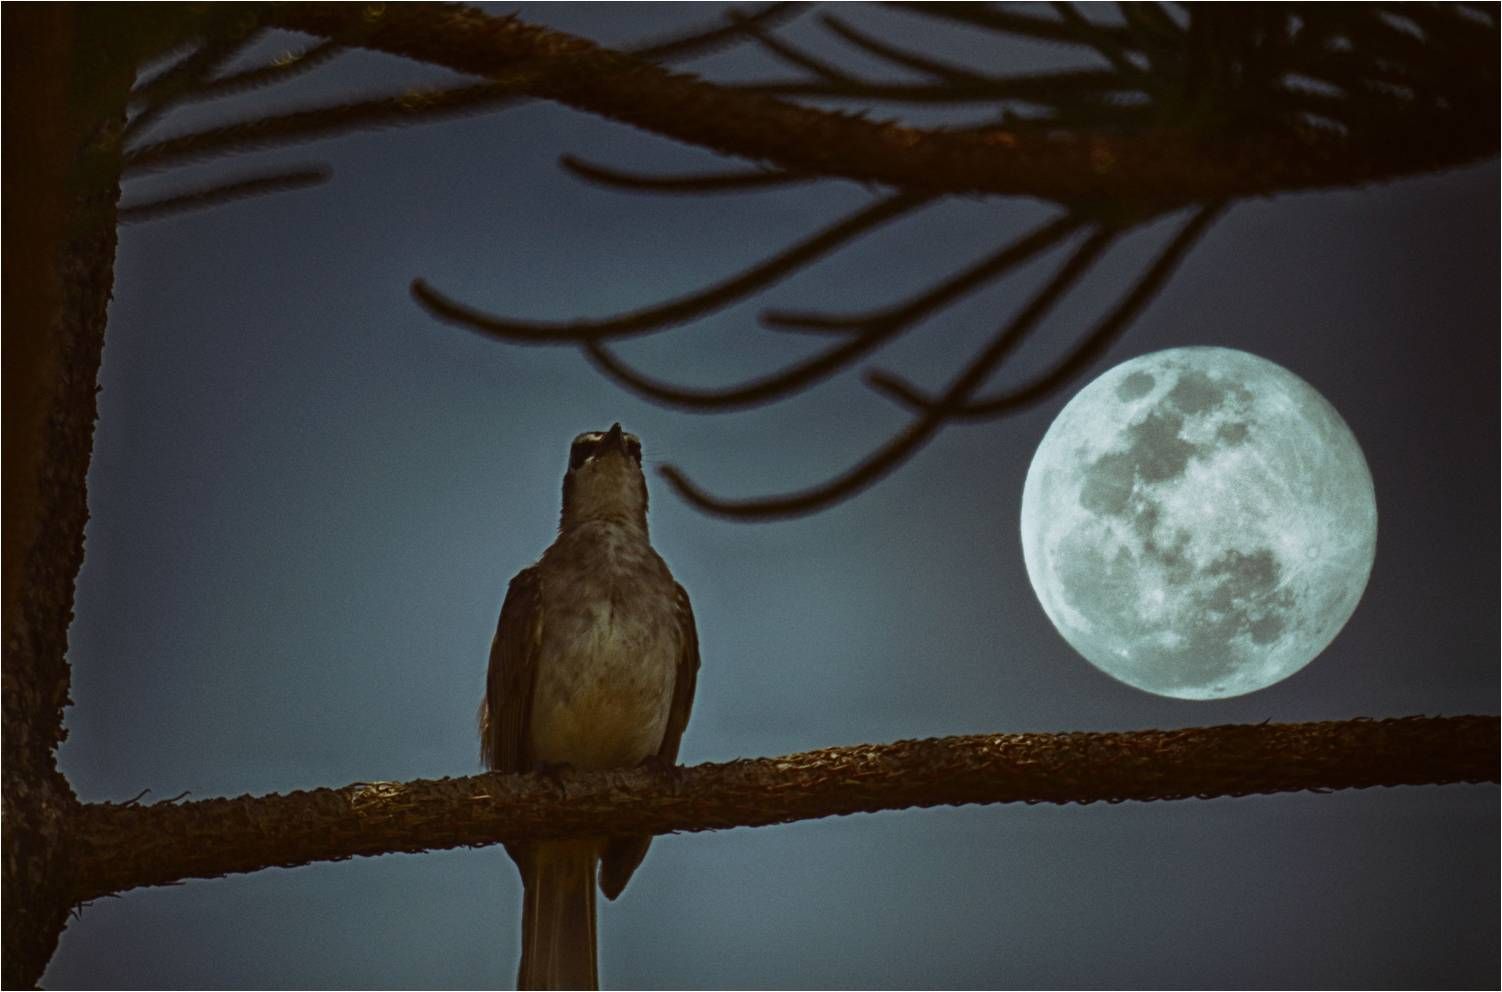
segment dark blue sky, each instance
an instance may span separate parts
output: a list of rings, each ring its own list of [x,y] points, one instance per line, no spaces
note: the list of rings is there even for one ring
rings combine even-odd
[[[477,772],[474,714],[504,585],[552,540],[569,439],[617,420],[644,439],[649,464],[674,463],[719,494],[751,496],[804,487],[852,464],[906,421],[851,371],[778,405],[704,416],[654,407],[608,383],[575,350],[499,345],[430,319],[407,294],[417,275],[471,304],[534,320],[602,315],[677,295],[750,264],[870,200],[873,191],[845,182],[699,199],[625,195],[585,185],[556,168],[560,153],[662,172],[716,165],[715,156],[561,107],[537,102],[488,116],[258,153],[127,184],[127,200],[276,163],[330,162],[333,184],[123,228],[103,371],[86,551],[70,645],[74,690],[61,764],[83,800],[234,795]],[[1122,340],[1072,387],[1029,413],[949,429],[891,478],[849,502],[801,520],[751,525],[702,516],[652,477],[654,541],[694,600],[704,660],[681,760],[687,763],[957,733],[1111,729],[1498,711],[1498,167],[1493,163],[1368,189],[1238,203]],[[660,839],[623,898],[601,914],[601,977],[611,987],[1470,986],[1494,984],[1498,958],[1498,799],[1494,786],[1458,786],[1079,808],[1001,806],[904,812]],[[1163,347],[1235,346],[1284,365],[1322,391],[1355,431],[1376,480],[1378,557],[1364,601],[1332,647],[1294,678],[1247,697],[1199,704],[1153,697],[1099,675],[1056,634],[1028,586],[1016,526],[1031,451],[1073,390],[1118,361]],[[478,987],[513,980],[521,890],[510,860],[494,849],[367,859],[137,891],[87,907],[65,933],[43,983],[57,987]],[[652,374],[699,386],[741,382],[824,344],[757,327],[761,308],[867,310],[924,288],[1052,214],[1039,203],[958,199],[891,226],[758,299],[620,349]],[[945,312],[868,363],[940,387],[1063,257],[1057,252]],[[355,53],[285,87],[171,115],[156,133],[447,77],[395,59]],[[1124,241],[995,381],[1017,382],[1059,354],[1127,285],[1181,220],[1176,217]],[[712,19],[714,7],[522,5],[521,16],[615,44]],[[856,22],[1010,70],[1060,63],[1060,50],[999,50],[900,12],[847,8]],[[692,65],[717,78],[788,74],[763,58],[732,53]],[[287,34],[255,50],[262,56],[303,43]],[[817,36],[809,16],[790,35]]]

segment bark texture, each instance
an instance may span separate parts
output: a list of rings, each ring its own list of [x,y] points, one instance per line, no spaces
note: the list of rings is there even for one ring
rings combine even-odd
[[[76,863],[67,847],[68,825],[78,805],[54,758],[65,733],[61,718],[69,697],[67,638],[87,516],[85,488],[96,412],[95,391],[114,269],[116,172],[99,164],[111,143],[88,116],[106,102],[100,92],[129,84],[108,71],[81,73],[87,43],[74,7],[46,5],[7,5],[4,16],[5,112],[4,349],[4,761],[0,784],[3,807],[3,983],[8,989],[36,984],[72,907]]]
[[[55,761],[68,694],[67,635],[83,545],[96,387],[113,273],[121,119],[134,64],[206,29],[213,16],[194,5],[140,9],[9,4],[4,9],[4,373],[3,838],[3,985],[24,988],[38,982],[73,904],[130,888],[323,860],[590,833],[641,834],[749,826],[912,806],[1006,802],[1112,802],[1430,783],[1498,781],[1497,717],[1421,718],[1103,734],[1011,734],[859,746],[671,771],[636,770],[559,778],[499,774],[149,806],[78,803]],[[1105,197],[1158,206],[1368,182],[1463,164],[1496,153],[1497,115],[1489,104],[1475,130],[1415,121],[1400,133],[1362,144],[1311,131],[1210,140],[1179,131],[1059,138],[998,127],[960,132],[925,130],[808,108],[703,82],[566,35],[448,5],[305,5],[271,7],[270,22],[505,82],[515,92],[553,100],[683,141],[806,174],[881,183],[912,190],[1026,195],[1064,201]]]
[[[1006,802],[1087,803],[1218,797],[1310,790],[1325,791],[1386,785],[1498,781],[1498,717],[1467,716],[1252,725],[1112,733],[998,734],[854,746],[687,768],[561,775],[478,775],[463,778],[367,783],[279,795],[149,805],[90,804],[82,807],[76,842],[80,901],[140,886],[391,852],[411,852],[586,834],[636,835],[753,826],[898,808]]]
[[[1059,135],[996,127],[958,130],[924,129],[806,107],[709,83],[599,46],[585,39],[455,5],[306,3],[276,8],[267,15],[275,25],[515,84],[518,90],[725,154],[772,163],[787,171],[897,186],[908,190],[1033,196],[1055,201],[1123,200],[1160,209],[1191,203],[1302,190],[1358,185],[1455,166],[1496,154],[1499,131],[1496,111],[1476,116],[1476,127],[1462,128],[1416,115],[1375,138],[1348,139],[1317,128],[1209,137],[1170,127],[1130,134]]]

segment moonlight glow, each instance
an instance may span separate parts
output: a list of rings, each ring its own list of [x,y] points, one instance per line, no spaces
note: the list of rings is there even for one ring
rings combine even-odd
[[[1125,683],[1155,693],[1189,700],[1237,696],[1276,683],[1302,668],[1329,644],[1353,613],[1375,560],[1376,511],[1371,477],[1355,436],[1332,406],[1306,382],[1279,366],[1242,351],[1208,347],[1170,349],[1130,360],[1101,375],[1077,394],[1050,426],[1031,463],[1023,494],[1021,527],[1027,574],[1047,614],[1068,642],[1095,666]]]

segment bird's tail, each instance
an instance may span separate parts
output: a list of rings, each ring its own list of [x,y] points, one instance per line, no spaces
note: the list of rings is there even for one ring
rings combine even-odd
[[[545,841],[531,846],[523,860],[524,897],[521,962],[518,977],[518,989],[597,989],[595,873],[598,855],[598,842],[592,840]]]

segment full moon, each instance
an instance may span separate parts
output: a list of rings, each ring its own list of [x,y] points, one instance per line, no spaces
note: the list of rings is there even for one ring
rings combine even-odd
[[[1353,613],[1370,575],[1376,547],[1376,506],[1371,476],[1355,436],[1334,408],[1311,386],[1281,366],[1245,352],[1217,347],[1185,347],[1143,355],[1112,368],[1078,392],[1049,427],[1031,463],[1022,495],[1021,532],[1028,577],[1047,615],[1067,641],[1097,668],[1122,682],[1158,695],[1195,700],[1231,697],[1267,687],[1302,669],[1331,642]]]

